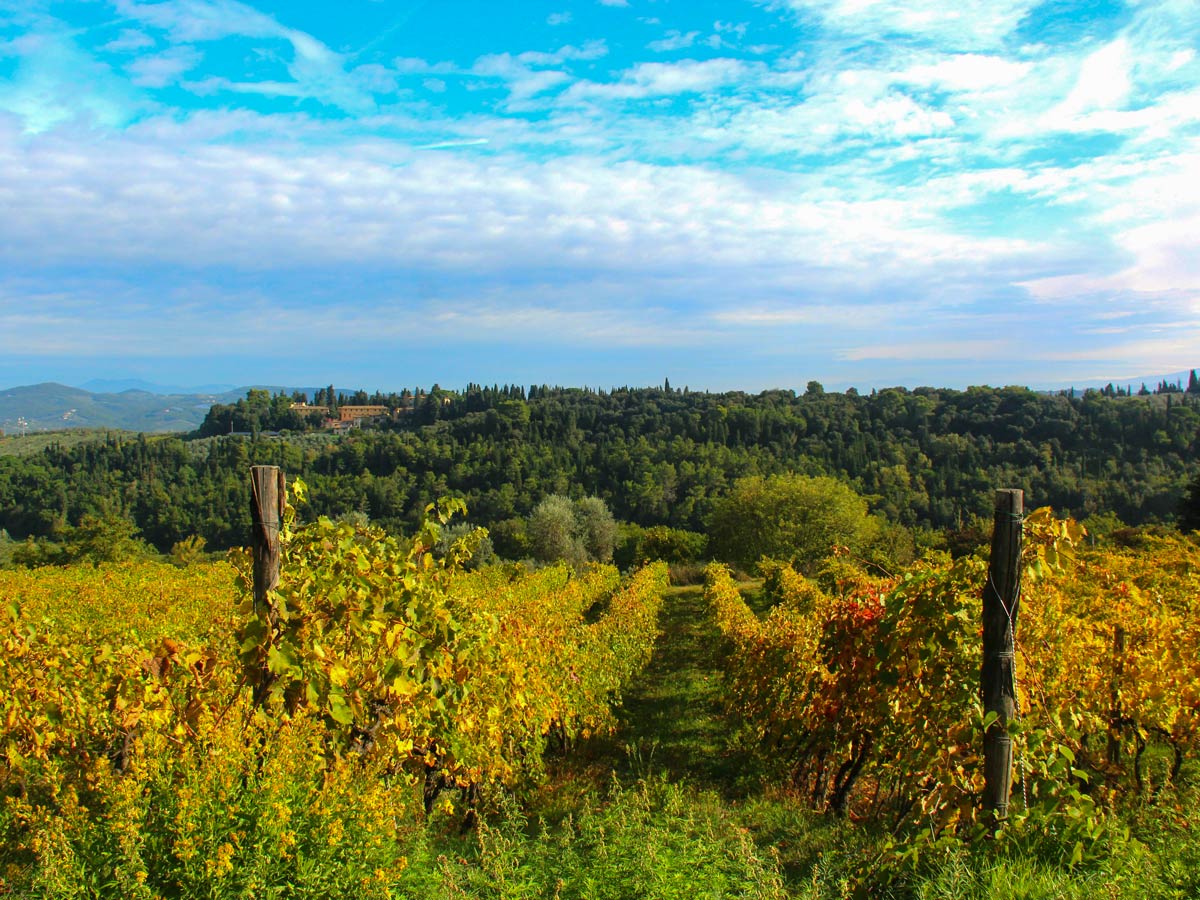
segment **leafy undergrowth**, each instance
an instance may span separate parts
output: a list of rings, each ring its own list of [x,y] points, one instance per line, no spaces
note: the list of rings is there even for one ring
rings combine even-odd
[[[720,897],[783,898],[788,896],[775,852],[756,843],[753,834],[718,797],[655,778],[628,788],[614,786],[603,801],[592,803],[553,826],[529,817],[516,807],[507,808],[491,822],[482,824],[468,846],[458,848],[458,854],[442,852],[431,869],[418,873],[416,865],[400,887],[401,895],[488,898],[549,897],[587,899]]]
[[[1099,862],[1085,867],[1067,865],[1065,854],[1045,846],[1040,854],[999,847],[956,850],[928,859],[910,872],[871,875],[872,862],[881,856],[880,840],[858,828],[805,811],[785,798],[760,798],[733,803],[714,792],[651,777],[626,788],[616,783],[600,797],[592,796],[574,814],[553,825],[512,804],[466,838],[449,827],[427,831],[425,843],[410,855],[410,866],[395,891],[403,898],[579,898],[585,900],[656,898],[804,898],[808,900],[872,897],[914,900],[1100,900],[1104,898],[1157,898],[1177,900],[1200,897],[1200,840],[1179,815],[1158,814],[1140,823],[1145,840],[1124,843]],[[1186,802],[1197,809],[1195,795]]]

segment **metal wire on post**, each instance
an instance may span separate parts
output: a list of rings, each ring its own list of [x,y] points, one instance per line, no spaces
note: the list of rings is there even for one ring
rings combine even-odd
[[[1023,526],[1023,491],[1007,489],[996,491],[994,526],[988,577],[983,593],[983,657],[981,671],[981,692],[985,716],[994,715],[984,734],[984,807],[999,821],[1007,815],[1012,779],[1013,748],[1007,725],[1018,715],[1015,632],[1019,613],[1021,570],[1021,541]]]

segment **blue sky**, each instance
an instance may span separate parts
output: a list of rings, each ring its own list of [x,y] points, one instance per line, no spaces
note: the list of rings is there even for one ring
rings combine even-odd
[[[0,0],[0,384],[135,377],[164,383],[327,383],[381,388],[480,381],[605,386],[662,382],[712,389],[766,387],[1002,384],[1061,385],[1177,371],[1200,364],[1200,4],[1192,0],[694,0],[236,2],[232,0]]]

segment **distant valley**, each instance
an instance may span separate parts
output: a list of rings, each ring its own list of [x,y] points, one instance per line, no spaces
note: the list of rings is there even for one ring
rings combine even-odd
[[[157,394],[134,389],[113,393],[97,393],[56,383],[44,383],[36,385],[16,387],[0,391],[0,427],[6,435],[68,428],[109,429],[144,432],[172,432],[193,430],[198,426],[213,403],[231,401],[241,394],[237,391],[221,394]]]

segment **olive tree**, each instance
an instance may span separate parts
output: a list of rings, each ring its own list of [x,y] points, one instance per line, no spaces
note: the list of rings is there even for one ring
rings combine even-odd
[[[617,525],[605,502],[596,496],[581,498],[574,504],[575,510],[576,533],[588,558],[593,561],[607,562],[612,560],[618,533]]]
[[[599,497],[587,497],[574,502],[562,495],[551,495],[544,498],[531,513],[526,530],[534,558],[544,562],[564,560],[578,567],[590,561],[607,562],[611,560],[617,536],[617,525],[606,505]]]

